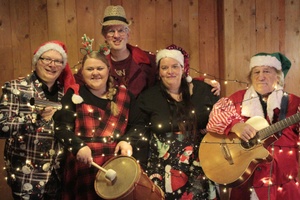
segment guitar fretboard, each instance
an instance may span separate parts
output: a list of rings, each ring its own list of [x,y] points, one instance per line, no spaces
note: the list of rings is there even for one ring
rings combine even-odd
[[[260,140],[263,140],[267,138],[273,134],[282,130],[287,127],[300,121],[300,112],[299,112],[283,120],[277,122],[261,130],[257,133]]]

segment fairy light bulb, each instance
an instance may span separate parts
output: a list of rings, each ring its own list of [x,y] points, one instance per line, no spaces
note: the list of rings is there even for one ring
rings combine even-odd
[[[281,184],[277,189],[278,192],[282,192],[283,189]]]
[[[271,150],[274,151],[274,147],[272,147]]]
[[[273,185],[272,181],[270,180],[269,179],[268,183],[270,186]]]

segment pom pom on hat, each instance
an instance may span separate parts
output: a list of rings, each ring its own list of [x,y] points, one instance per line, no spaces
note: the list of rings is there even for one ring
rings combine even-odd
[[[73,103],[75,104],[79,104],[83,102],[84,101],[83,99],[79,94],[80,85],[78,84],[73,84],[75,85],[71,85],[70,88],[73,89],[74,93],[72,96],[72,98],[71,98]]]
[[[192,77],[189,76],[189,54],[182,48],[173,44],[164,49],[159,51],[156,56],[156,60],[157,66],[161,59],[167,57],[172,58],[178,61],[184,68],[184,74],[185,72],[187,82],[189,83],[192,81]]]
[[[250,69],[257,66],[268,66],[276,68],[274,69],[281,70],[284,74],[285,77],[291,67],[291,63],[290,61],[287,57],[282,54],[278,52],[272,53],[266,53],[262,52],[253,56],[250,61]]]
[[[50,50],[54,50],[58,52],[62,55],[63,61],[63,67],[65,67],[67,63],[67,50],[65,44],[60,41],[54,40],[52,41],[50,41],[43,44],[38,48],[35,50],[34,55],[32,61],[33,66],[35,66],[41,55],[46,52]]]
[[[129,26],[131,23],[131,21],[129,21],[126,19],[126,15],[125,11],[123,7],[119,5],[115,6],[110,6],[106,7],[105,12],[104,10],[104,15],[103,22],[101,22],[102,26],[117,25],[125,25]]]

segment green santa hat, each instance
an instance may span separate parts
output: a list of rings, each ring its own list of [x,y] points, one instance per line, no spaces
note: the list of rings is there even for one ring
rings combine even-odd
[[[283,73],[285,77],[291,67],[291,63],[290,61],[287,57],[282,54],[278,52],[272,53],[266,53],[262,52],[253,56],[250,61],[250,71],[253,67],[260,66],[268,66],[276,68],[277,70],[281,70]]]

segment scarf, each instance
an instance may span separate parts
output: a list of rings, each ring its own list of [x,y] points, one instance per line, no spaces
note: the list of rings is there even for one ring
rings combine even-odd
[[[247,117],[251,117],[258,116],[264,117],[264,113],[257,93],[254,89],[252,85],[246,92],[243,99],[242,106],[242,115]],[[280,109],[282,97],[283,95],[283,88],[279,85],[269,96],[267,102],[267,114],[271,122],[273,119],[273,110],[276,108]]]

